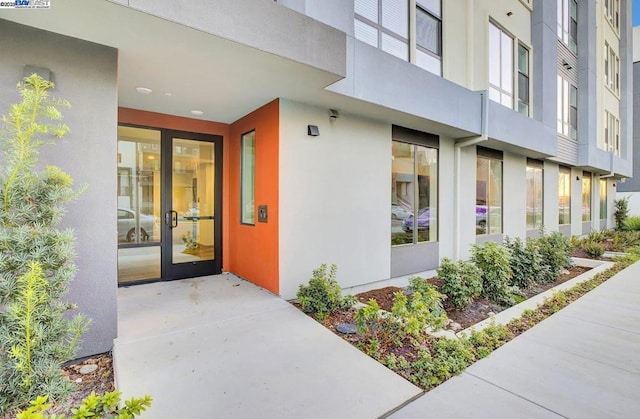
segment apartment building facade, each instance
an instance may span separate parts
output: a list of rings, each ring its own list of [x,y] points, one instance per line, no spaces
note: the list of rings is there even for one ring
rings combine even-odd
[[[42,161],[61,166],[90,188],[70,209],[66,223],[77,231],[79,272],[70,295],[94,321],[83,350],[88,354],[108,350],[116,334],[116,286],[232,272],[289,300],[320,263],[337,263],[340,286],[348,290],[435,269],[442,258],[465,259],[472,243],[536,235],[540,228],[575,236],[612,226],[612,209],[617,179],[632,176],[631,94],[631,1],[519,0],[323,0],[218,0],[207,2],[68,0],[55,2],[46,10],[0,10],[1,107],[16,101],[15,84],[28,72],[37,71],[56,82],[56,94],[69,99],[74,107],[65,114],[73,133],[56,147],[44,150]]]

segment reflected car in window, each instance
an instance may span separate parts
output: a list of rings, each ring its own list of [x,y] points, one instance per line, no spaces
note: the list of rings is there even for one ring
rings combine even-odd
[[[141,242],[148,241],[153,239],[154,224],[156,224],[156,217],[146,214],[140,213],[139,218],[140,228],[137,235],[136,230],[136,213],[130,209],[118,208],[118,243],[126,242],[131,243],[136,242],[138,234]]]
[[[410,216],[411,214],[411,210],[399,204],[396,204],[392,203],[391,206],[391,214],[393,219],[403,220]]]
[[[418,211],[417,226],[418,230],[425,230],[429,228],[431,218],[430,213],[430,208],[423,208]],[[403,229],[407,232],[413,231],[414,227],[414,216],[410,213],[403,222]]]

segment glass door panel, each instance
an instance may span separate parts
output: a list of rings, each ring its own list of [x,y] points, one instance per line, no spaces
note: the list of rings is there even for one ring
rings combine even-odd
[[[161,172],[161,131],[127,126],[118,126],[117,204],[118,270],[118,280],[120,284],[142,280],[157,279],[161,277],[161,252],[160,248],[161,234],[160,216],[161,212],[160,186]]]
[[[173,138],[172,147],[173,160],[172,165],[172,209],[176,218],[175,225],[172,229],[173,236],[172,243],[172,263],[177,264],[211,260],[215,259],[214,247],[215,243],[214,209],[215,205],[214,189],[215,179],[215,157],[214,144],[205,142],[179,138]]]

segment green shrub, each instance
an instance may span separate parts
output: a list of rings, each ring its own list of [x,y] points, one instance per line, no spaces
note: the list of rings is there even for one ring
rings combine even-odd
[[[598,258],[604,254],[605,250],[604,245],[597,241],[593,241],[587,240],[583,242],[581,247],[586,254],[593,258]]]
[[[512,272],[512,276],[509,285],[521,288],[528,288],[537,277],[540,270],[541,262],[541,256],[538,247],[537,241],[531,239],[526,241],[526,244],[519,238],[512,239],[508,237],[505,240],[504,245],[510,252],[510,267]]]
[[[512,302],[509,284],[512,277],[512,271],[510,265],[510,253],[508,249],[494,242],[487,242],[481,245],[473,245],[471,251],[472,254],[471,261],[480,269],[482,278],[482,295],[497,303],[508,304]]]
[[[471,304],[474,298],[478,297],[482,290],[481,273],[475,265],[461,260],[456,263],[447,258],[443,258],[440,266],[437,270],[437,276],[444,281],[440,289],[445,294],[450,298],[456,310],[462,310]]]
[[[432,285],[425,282],[422,278],[415,277],[410,280],[414,286],[412,295],[408,297],[402,292],[396,292],[394,295],[394,304],[392,310],[392,314],[396,323],[401,324],[405,333],[417,336],[423,332],[428,327],[435,329],[441,329],[447,319],[447,315],[442,306],[442,295]]]
[[[640,216],[630,216],[632,217],[627,217],[624,222],[624,224],[625,230],[634,231],[640,231]]]
[[[332,264],[328,273],[326,264],[322,264],[319,268],[313,271],[312,277],[309,281],[308,286],[301,284],[297,293],[297,297],[304,313],[312,314],[322,321],[330,314],[337,310],[345,310],[351,308],[355,303],[355,298],[351,296],[347,296],[343,297],[341,288],[339,284],[336,280],[337,266]]]
[[[478,359],[484,358],[496,349],[513,338],[513,334],[506,326],[498,324],[492,321],[490,325],[480,331],[473,330],[469,339],[470,343],[474,346]]]
[[[559,232],[554,232],[547,234],[542,230],[541,235],[537,240],[537,244],[541,257],[541,268],[538,277],[538,282],[549,283],[555,282],[561,274],[564,268],[571,265],[571,261],[569,255],[571,247],[571,241]]]
[[[98,396],[93,392],[81,401],[79,405],[72,408],[73,413],[68,419],[81,419],[93,417],[129,419],[138,416],[150,406],[152,399],[149,395],[139,398],[132,398],[126,401],[123,407],[119,407],[121,393],[117,391],[108,392],[101,396]],[[53,405],[46,402],[49,396],[40,396],[35,400],[29,403],[32,405],[27,409],[17,415],[17,419],[67,419],[66,415],[51,416],[47,417],[44,413]]]
[[[0,416],[7,412],[26,406],[30,400],[40,394],[48,394],[53,400],[64,400],[74,387],[62,374],[61,365],[74,357],[79,338],[89,323],[81,314],[73,317],[68,312],[76,307],[62,300],[75,273],[74,256],[74,236],[71,230],[62,231],[58,228],[64,214],[66,204],[77,197],[78,193],[73,187],[73,179],[57,167],[48,166],[42,171],[37,170],[39,148],[46,144],[54,144],[54,138],[63,138],[69,128],[58,122],[63,118],[60,109],[68,106],[68,102],[49,97],[49,92],[55,85],[33,74],[17,86],[23,101],[10,107],[8,114],[2,118],[4,124],[0,133],[0,161],[4,162],[0,170]]]
[[[615,209],[614,214],[615,228],[617,231],[621,231],[625,230],[625,221],[628,216],[628,205],[629,197],[625,197],[614,200],[614,205]]]
[[[434,374],[440,382],[447,380],[453,376],[461,373],[470,365],[475,361],[475,357],[472,346],[468,339],[450,339],[442,338],[437,341],[433,348],[435,369]]]

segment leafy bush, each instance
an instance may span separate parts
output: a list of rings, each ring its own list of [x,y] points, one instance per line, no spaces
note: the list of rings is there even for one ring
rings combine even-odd
[[[565,267],[571,265],[571,261],[569,255],[571,247],[571,241],[559,232],[553,232],[546,235],[543,231],[537,241],[538,247],[541,257],[541,268],[538,276],[539,282],[551,283],[557,280]]]
[[[343,297],[340,285],[336,280],[337,266],[332,263],[328,275],[326,264],[322,264],[318,269],[314,270],[308,286],[301,284],[297,293],[297,297],[304,313],[313,314],[320,320],[324,320],[326,316],[337,310],[345,310],[351,308],[355,303],[355,298],[351,296],[347,296]]]
[[[26,406],[37,394],[47,394],[55,400],[64,400],[72,388],[72,384],[62,374],[61,365],[74,357],[79,338],[89,323],[81,314],[71,318],[69,311],[76,307],[62,300],[75,273],[73,232],[57,229],[65,212],[65,205],[79,194],[73,187],[73,179],[57,167],[48,166],[42,171],[37,170],[39,148],[67,134],[69,127],[58,122],[63,118],[60,109],[69,106],[68,102],[49,97],[49,91],[54,85],[34,74],[26,78],[17,86],[23,101],[10,107],[9,113],[1,119],[4,124],[0,137],[3,166],[0,170],[0,414]]]
[[[411,284],[409,288],[413,290],[412,296],[408,297],[402,292],[396,292],[394,295],[394,304],[392,310],[394,321],[402,325],[404,332],[416,336],[425,331],[427,327],[438,329],[442,327],[447,319],[447,315],[442,306],[442,295],[432,285],[425,282],[422,278],[416,277],[410,279]]]
[[[624,224],[625,230],[634,231],[640,231],[640,216],[630,216],[632,217],[627,217],[624,222]]]
[[[510,252],[510,267],[512,272],[512,276],[509,285],[521,288],[527,288],[535,281],[539,273],[542,259],[538,247],[537,241],[532,239],[526,240],[526,244],[519,238],[512,239],[508,237],[505,240],[504,245]]]
[[[80,419],[94,417],[129,419],[139,415],[151,405],[152,398],[148,395],[141,398],[132,398],[126,401],[123,407],[119,408],[121,392],[117,391],[112,392],[108,392],[101,396],[96,396],[95,391],[81,401],[80,405],[72,408],[73,413],[68,419]],[[52,405],[47,402],[49,396],[40,396],[35,400],[29,403],[32,405],[27,409],[17,415],[17,419],[65,419],[68,417],[64,415],[46,417],[44,414]]]
[[[628,209],[628,205],[629,197],[625,197],[614,200],[614,205],[615,209],[614,214],[615,228],[617,231],[621,231],[625,230],[625,220],[627,219],[629,210]]]
[[[512,277],[512,271],[510,265],[510,253],[508,249],[494,242],[487,242],[482,245],[473,245],[471,251],[472,254],[471,261],[480,269],[482,278],[482,295],[497,303],[509,304],[512,302],[509,284]]]
[[[604,254],[605,250],[604,245],[597,241],[585,240],[582,244],[582,248],[584,252],[588,255],[593,258],[598,258]]]
[[[490,325],[480,331],[473,330],[469,339],[470,343],[474,346],[478,359],[488,356],[491,352],[504,344],[513,338],[513,334],[506,326],[498,324],[492,321]]]
[[[437,270],[437,276],[444,281],[440,289],[445,294],[450,298],[453,303],[456,310],[462,310],[471,304],[474,298],[480,295],[482,290],[481,273],[475,265],[461,260],[456,263],[447,258],[443,258],[440,266]]]

